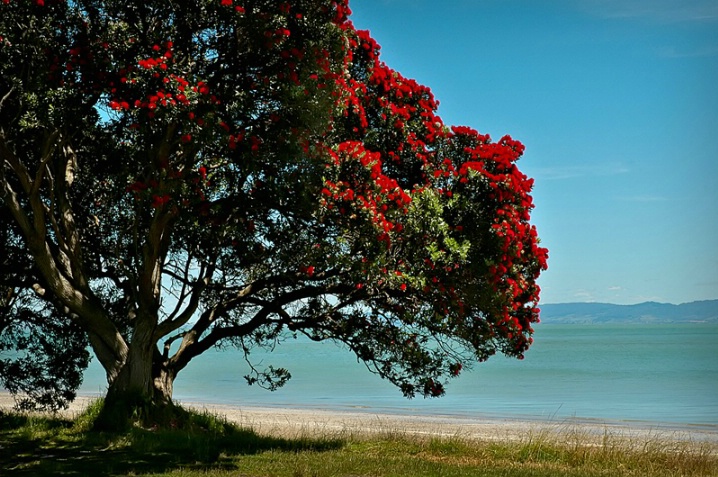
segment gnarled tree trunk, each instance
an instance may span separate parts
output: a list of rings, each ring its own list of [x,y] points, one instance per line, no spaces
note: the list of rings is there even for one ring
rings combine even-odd
[[[109,430],[120,429],[134,423],[144,426],[160,425],[167,414],[164,409],[173,408],[172,397],[173,383],[177,373],[167,365],[154,343],[150,327],[138,323],[134,330],[127,358],[114,379],[110,381],[102,412],[97,421],[96,427]]]

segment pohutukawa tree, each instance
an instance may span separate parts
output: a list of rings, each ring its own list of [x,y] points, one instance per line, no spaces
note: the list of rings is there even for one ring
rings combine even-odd
[[[515,165],[525,148],[507,135],[496,142],[468,127],[447,127],[436,114],[437,103],[429,90],[379,61],[379,47],[367,32],[354,30],[346,0],[141,0],[1,0],[0,9],[0,237],[2,249],[0,271],[0,376],[8,389],[46,407],[57,407],[72,399],[88,361],[87,344],[107,372],[108,400],[132,394],[159,404],[171,402],[174,378],[195,357],[214,346],[235,345],[252,364],[251,351],[296,335],[341,342],[375,373],[397,385],[406,396],[440,396],[447,381],[467,366],[499,352],[521,358],[531,343],[532,324],[538,321],[539,277],[548,256],[530,222],[532,182]],[[252,366],[246,380],[272,389],[290,378],[288,370]]]

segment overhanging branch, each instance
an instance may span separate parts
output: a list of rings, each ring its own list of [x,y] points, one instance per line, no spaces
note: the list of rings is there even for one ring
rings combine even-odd
[[[350,294],[353,287],[342,285],[329,285],[324,287],[318,286],[310,286],[290,291],[272,300],[266,300],[246,295],[240,300],[237,296],[228,303],[221,304],[205,312],[191,329],[183,335],[183,343],[170,361],[179,372],[192,358],[204,352],[226,338],[246,336],[270,322],[269,316],[274,315],[281,317],[277,324],[288,325],[294,318],[283,308],[288,305],[306,299],[318,297],[323,295]],[[245,323],[228,326],[216,326],[206,336],[201,337],[213,323],[236,308],[245,304],[253,304],[261,307],[259,311]],[[342,307],[357,301],[358,296],[344,301]]]

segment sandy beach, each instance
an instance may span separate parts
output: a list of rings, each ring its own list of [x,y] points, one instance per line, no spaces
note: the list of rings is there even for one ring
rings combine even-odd
[[[192,402],[179,402],[182,406],[223,416],[228,420],[252,429],[261,434],[291,437],[306,435],[337,436],[375,434],[385,434],[467,439],[481,441],[523,441],[537,437],[555,439],[567,443],[576,442],[601,444],[609,440],[643,447],[650,442],[683,444],[688,443],[711,447],[712,452],[718,453],[718,426],[700,426],[682,427],[670,425],[650,425],[646,423],[575,420],[525,420],[490,418],[470,418],[453,416],[386,414],[380,413],[339,411],[335,410],[229,406],[220,404]],[[72,417],[83,411],[95,397],[79,396],[62,415]],[[0,409],[10,410],[15,402],[8,393],[0,392]]]

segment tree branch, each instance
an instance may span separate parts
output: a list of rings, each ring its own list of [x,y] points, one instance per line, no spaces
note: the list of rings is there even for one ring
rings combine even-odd
[[[139,307],[137,317],[137,321],[134,326],[134,333],[133,342],[139,341],[139,330],[141,330],[142,341],[156,343],[158,323],[159,319],[158,314],[161,302],[161,286],[162,272],[171,237],[170,225],[177,214],[168,209],[165,204],[155,209],[142,249],[142,262],[140,270],[138,288]],[[171,150],[172,139],[177,128],[177,124],[169,124],[166,129],[164,137],[158,147],[155,166],[160,169],[167,167]],[[165,184],[161,179],[157,191],[163,191]],[[137,344],[142,347],[142,343]]]
[[[4,96],[0,100],[0,110],[2,109],[3,105],[3,104],[11,95],[15,88],[15,86],[12,86]]]
[[[7,145],[4,131],[0,130],[0,156],[4,162],[8,164],[19,180],[22,187],[26,193],[30,191],[32,187],[32,181],[29,172],[25,166],[17,157]],[[3,173],[3,182],[8,183],[5,179]]]
[[[245,296],[243,301],[232,300],[232,307],[227,307],[226,303],[204,313],[192,329],[183,335],[183,342],[179,349],[170,360],[170,364],[178,373],[190,360],[226,338],[246,336],[269,322],[268,318],[273,314],[278,315],[281,319],[278,323],[289,325],[294,318],[283,309],[287,305],[308,298],[343,293],[351,293],[352,287],[340,284],[323,287],[306,287],[288,292],[271,301],[263,300]],[[200,338],[207,328],[220,317],[225,315],[234,308],[245,303],[250,303],[263,307],[246,323],[222,327],[215,327],[205,338]],[[356,302],[359,297],[354,297],[341,303],[340,308]],[[333,313],[340,309],[333,307]]]
[[[180,304],[184,299],[179,300],[176,308],[171,315],[170,319],[159,324],[155,332],[156,341],[185,325],[188,322],[198,309],[201,296],[209,284],[216,268],[214,260],[204,271],[200,273],[201,277],[192,287],[190,294],[190,300],[186,308],[174,318],[171,318],[175,313],[179,311]]]
[[[58,176],[57,186],[58,190],[58,200],[59,212],[65,234],[67,238],[65,242],[66,246],[66,253],[69,258],[72,276],[77,282],[80,288],[89,292],[88,282],[83,271],[83,265],[80,235],[77,228],[69,196],[69,189],[72,185],[77,167],[77,156],[69,143],[64,142],[63,147],[63,159],[59,172],[62,172],[62,176]]]
[[[56,146],[56,141],[60,134],[58,130],[54,130],[50,135],[45,138],[40,163],[35,174],[31,189],[27,192],[29,196],[36,196],[39,192],[41,186],[46,172],[50,172],[48,165],[52,159]]]
[[[59,266],[47,240],[45,221],[45,206],[39,195],[39,188],[32,183],[26,168],[7,146],[4,136],[0,136],[0,156],[14,171],[26,193],[34,217],[32,221],[25,212],[16,192],[6,178],[2,175],[3,200],[22,232],[38,270],[55,297],[87,331],[98,358],[106,369],[110,380],[114,378],[127,357],[128,347],[118,330],[97,301],[90,295],[77,288]],[[40,179],[43,174],[37,174]]]

